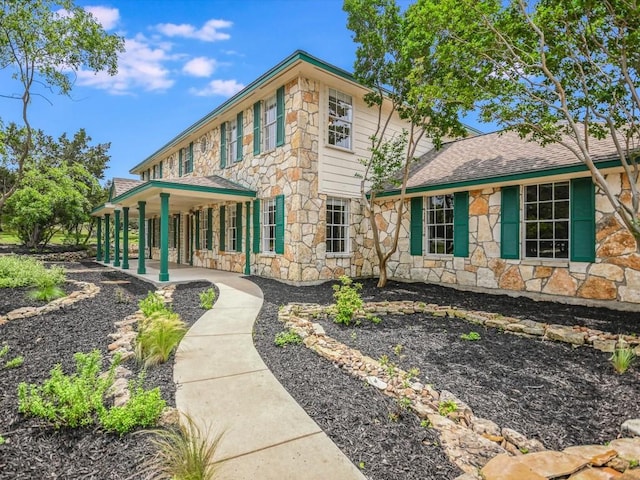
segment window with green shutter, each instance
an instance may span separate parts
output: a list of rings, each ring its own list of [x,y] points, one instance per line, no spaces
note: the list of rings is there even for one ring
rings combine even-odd
[[[259,155],[261,150],[261,102],[256,102],[253,107],[253,155]]]
[[[275,237],[275,253],[280,254],[284,254],[284,246],[285,222],[284,195],[277,195],[275,201],[276,199],[276,214]]]
[[[235,226],[236,234],[236,241],[235,250],[238,252],[242,252],[242,203],[236,203],[236,216],[235,220],[236,224]]]
[[[221,206],[220,209],[220,234],[219,232],[220,238],[220,251],[225,251],[225,236],[226,232],[225,217],[225,206]]]
[[[284,109],[285,105],[284,96],[284,87],[279,87],[276,92],[276,146],[282,146],[284,143]]]
[[[260,199],[253,200],[253,253],[260,253]]]
[[[410,255],[419,256],[423,255],[423,197],[416,197],[411,198],[410,209]]]
[[[183,174],[182,168],[183,162],[183,149],[179,149],[178,162],[179,176],[180,178]]]
[[[206,246],[207,250],[212,250],[213,231],[212,230],[212,208],[208,208],[207,211],[207,223],[206,242]]]
[[[520,187],[516,185],[501,188],[501,258],[508,259],[520,259]]]
[[[237,126],[236,135],[237,133],[236,142],[236,146],[235,159],[237,163],[243,159],[243,113],[242,111],[237,114],[236,122]]]
[[[571,236],[570,257],[571,261],[588,262],[595,262],[595,245],[596,241],[595,228],[595,187],[590,177],[571,180]]]
[[[468,257],[469,253],[469,195],[467,191],[462,192],[456,192],[454,195],[454,237],[453,254],[457,257]]]
[[[227,142],[226,123],[222,123],[220,126],[220,168],[226,168],[227,150]]]

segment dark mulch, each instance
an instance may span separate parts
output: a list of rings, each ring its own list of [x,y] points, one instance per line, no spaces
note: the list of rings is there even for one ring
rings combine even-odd
[[[37,307],[46,305],[48,302],[31,299],[29,294],[34,291],[34,287],[18,287],[13,289],[11,294],[5,294],[4,289],[0,290],[0,315],[4,315],[16,309],[23,307]],[[66,283],[59,287],[67,294],[77,288],[77,286]]]
[[[563,344],[520,337],[473,325],[462,320],[420,315],[384,317],[380,326],[366,322],[360,327],[343,327],[321,320],[328,334],[374,358],[385,354],[403,369],[418,367],[423,380],[436,388],[449,390],[471,406],[476,414],[540,440],[549,448],[560,448],[577,444],[606,442],[616,437],[623,420],[640,417],[640,368],[638,364],[623,376],[615,374],[608,361],[608,355],[586,347],[575,349]],[[256,325],[256,347],[281,382],[355,463],[361,458],[364,438],[371,434],[371,443],[378,444],[394,436],[385,429],[385,421],[373,425],[365,420],[385,414],[376,403],[380,394],[336,369],[303,347],[278,348],[273,345],[273,336],[284,328],[277,321],[277,306],[292,302],[333,303],[331,283],[313,287],[293,288],[271,280],[251,277],[264,291],[265,306]],[[485,295],[418,283],[409,284],[392,282],[384,290],[376,289],[374,281],[365,280],[362,293],[365,300],[412,300],[494,312],[543,322],[569,325],[584,324],[607,331],[633,333],[640,331],[640,319],[638,313],[620,312],[495,295]],[[365,471],[371,478],[455,478],[454,470],[430,451],[416,458],[415,449],[428,448],[408,427],[405,434],[391,442],[398,447],[391,455],[370,458]],[[480,341],[464,341],[459,336],[472,330],[482,335]],[[434,473],[433,463],[445,466],[443,472]],[[348,401],[363,395],[368,399],[361,402]],[[345,402],[331,402],[334,397],[346,398]],[[393,352],[401,344],[400,356]],[[390,410],[394,404],[385,399]],[[411,472],[402,472],[409,464]]]
[[[24,365],[15,369],[3,369],[4,361],[0,366],[0,433],[7,441],[0,449],[0,479],[24,479],[47,478],[70,479],[112,479],[141,478],[134,473],[154,451],[145,436],[128,434],[122,437],[87,428],[72,430],[68,429],[54,430],[35,419],[25,418],[17,412],[17,387],[20,382],[39,383],[46,379],[55,364],[60,363],[66,372],[74,371],[73,353],[98,349],[105,353],[110,342],[107,334],[115,332],[114,322],[122,319],[136,310],[138,301],[156,288],[146,282],[92,264],[92,272],[68,273],[69,278],[96,283],[102,289],[94,299],[84,300],[62,310],[31,318],[12,321],[0,326],[0,345],[8,344],[11,350],[4,360],[20,355],[24,357]],[[169,405],[174,405],[173,359],[148,371],[145,384],[148,389],[160,385],[164,397]],[[193,307],[199,303],[198,295],[204,285],[181,286],[173,308],[191,325],[202,313]],[[90,264],[69,263],[64,266],[71,269],[84,268]],[[137,374],[141,369],[131,360],[125,365]],[[129,282],[117,285],[102,283],[102,281],[123,280]],[[0,291],[3,297],[12,296],[13,289]]]

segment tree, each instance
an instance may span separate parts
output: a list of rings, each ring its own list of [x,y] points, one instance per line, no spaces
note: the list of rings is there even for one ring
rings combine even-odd
[[[487,96],[479,105],[483,119],[518,132],[524,138],[544,144],[556,143],[563,146],[588,168],[594,182],[605,195],[624,224],[635,238],[640,252],[640,192],[638,188],[640,135],[640,95],[638,91],[640,63],[640,8],[635,0],[544,0],[533,2],[514,0],[503,6],[500,0],[419,0],[415,5],[417,26],[427,17],[438,33],[441,47],[436,54],[441,64],[455,69],[459,78],[483,91]],[[625,202],[620,194],[612,191],[596,161],[592,139],[600,139],[611,138],[630,185],[631,199]]]
[[[359,82],[370,90],[363,100],[377,111],[377,126],[369,148],[370,156],[362,161],[366,169],[361,182],[361,198],[372,232],[380,273],[378,287],[384,287],[387,282],[387,262],[397,250],[410,168],[420,142],[426,135],[438,149],[443,138],[450,136],[465,136],[466,129],[459,119],[460,114],[473,106],[474,90],[466,88],[453,88],[438,67],[432,50],[438,37],[431,31],[417,32],[410,20],[409,11],[402,13],[394,0],[345,0],[343,8],[348,13],[348,27],[353,33],[353,39],[358,44],[354,69],[354,75]],[[393,228],[391,244],[385,248],[382,244],[376,216],[380,214],[376,198],[390,183],[401,189],[397,210],[398,220]],[[400,135],[393,135],[388,127],[395,115],[408,123],[408,129]]]
[[[32,129],[28,114],[33,96],[41,94],[34,91],[34,85],[41,85],[46,91],[53,91],[68,96],[73,88],[74,73],[83,67],[95,72],[104,71],[113,76],[117,71],[117,53],[123,50],[123,41],[119,36],[107,34],[93,16],[82,8],[75,6],[71,0],[0,0],[0,69],[11,69],[12,78],[20,83],[21,93],[17,95],[3,94],[5,98],[20,100],[24,132],[11,166],[18,180],[14,186],[0,196],[0,210],[14,192],[24,172],[24,168],[32,147]],[[8,143],[12,139],[4,139]]]

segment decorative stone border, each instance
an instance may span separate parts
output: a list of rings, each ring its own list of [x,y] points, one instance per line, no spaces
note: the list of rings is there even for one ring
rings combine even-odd
[[[0,317],[0,325],[9,321],[31,317],[48,313],[65,307],[85,299],[92,298],[96,296],[100,291],[100,287],[92,283],[73,280],[68,279],[67,282],[81,287],[80,290],[72,292],[68,295],[52,301],[43,306],[37,307],[22,307],[9,312],[5,315]]]
[[[490,463],[497,459],[523,458],[537,452],[548,454],[539,463],[558,465],[564,454],[547,451],[542,443],[534,439],[529,439],[515,430],[500,427],[492,421],[475,416],[469,406],[445,390],[438,392],[428,385],[421,383],[409,373],[394,366],[385,365],[326,335],[322,326],[310,320],[328,314],[332,308],[313,304],[288,304],[279,311],[279,320],[302,337],[304,345],[357,378],[361,379],[397,401],[400,408],[409,408],[438,432],[442,446],[449,459],[464,472],[457,480],[468,480],[484,478],[488,480],[536,478],[535,469],[530,469],[531,476],[516,474],[509,476],[500,475],[501,468],[492,469]],[[546,336],[546,324],[531,325],[531,322],[484,312],[469,312],[441,306],[416,302],[381,302],[365,304],[361,317],[372,314],[408,314],[422,312],[440,316],[454,316],[488,326],[502,327],[515,334],[537,336],[533,333],[506,329],[508,325],[518,324],[527,329],[542,329],[538,336]],[[628,458],[615,449],[600,466],[622,472],[628,469],[631,463]],[[439,404],[453,401],[458,408],[445,417],[439,414]],[[596,465],[590,457],[573,471]],[[638,457],[640,457],[640,439],[624,439],[638,443]]]

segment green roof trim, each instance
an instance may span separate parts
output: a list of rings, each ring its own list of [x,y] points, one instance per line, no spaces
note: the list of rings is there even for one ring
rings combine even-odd
[[[257,192],[250,190],[245,190],[197,185],[192,185],[162,181],[152,180],[150,181],[135,187],[119,196],[113,199],[113,203],[118,203],[136,194],[152,188],[161,188],[184,191],[211,193],[234,195],[243,197],[256,198]]]
[[[199,128],[212,118],[224,112],[234,104],[248,96],[255,90],[297,62],[302,61],[322,69],[330,73],[355,83],[358,83],[353,75],[345,70],[327,63],[301,50],[298,50],[252,82],[239,92],[230,98],[206,115],[183,131],[144,160],[133,167],[129,172],[132,174],[163,151],[174,146],[180,142],[191,133]]]
[[[405,193],[408,195],[447,189],[467,189],[470,187],[484,185],[494,183],[504,183],[565,174],[588,172],[588,167],[584,164],[574,164],[574,165],[522,172],[512,174],[468,180],[457,182],[440,183],[431,185],[425,185],[407,188]],[[611,160],[596,162],[597,169],[608,168],[613,168],[621,166],[620,159]],[[394,189],[376,194],[376,198],[388,197],[400,195],[400,189]]]

